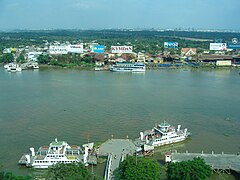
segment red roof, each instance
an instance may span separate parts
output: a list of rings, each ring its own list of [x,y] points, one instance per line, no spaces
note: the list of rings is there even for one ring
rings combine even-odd
[[[166,151],[165,156],[170,155],[171,155],[171,152],[167,152]]]
[[[183,48],[182,47],[181,52],[186,53],[191,50],[192,51],[196,53],[197,51],[197,49],[195,48]]]

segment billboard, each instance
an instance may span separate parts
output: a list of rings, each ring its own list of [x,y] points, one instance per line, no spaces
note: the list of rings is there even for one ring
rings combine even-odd
[[[133,47],[131,46],[111,46],[111,52],[114,53],[132,53]]]
[[[79,44],[75,45],[68,45],[68,52],[73,53],[83,53],[83,44]]]
[[[98,53],[104,53],[104,49],[105,49],[104,45],[95,45],[91,48],[91,52]]]
[[[210,50],[218,50],[222,51],[227,50],[227,44],[225,43],[210,43]]]
[[[178,48],[178,42],[164,42],[164,48]]]
[[[240,49],[240,43],[238,39],[237,38],[233,38],[231,42],[232,43],[228,43],[227,48],[232,49]]]
[[[228,44],[227,47],[229,49],[240,49],[240,44]]]
[[[50,46],[49,49],[49,54],[56,55],[64,54],[68,54],[68,46]]]

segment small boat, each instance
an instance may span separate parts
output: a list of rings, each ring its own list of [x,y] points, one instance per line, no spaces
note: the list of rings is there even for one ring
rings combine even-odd
[[[102,71],[104,69],[101,67],[95,67],[94,70],[97,71]]]
[[[30,69],[39,69],[38,63],[36,62],[30,62],[28,63],[27,64],[27,68]]]
[[[22,70],[21,66],[20,68],[18,64],[13,64],[11,65],[7,68],[7,71],[12,72],[21,72]]]
[[[17,64],[13,63],[7,63],[9,64],[5,64],[4,67],[5,69],[9,69],[11,67],[15,66]]]
[[[191,134],[187,131],[187,127],[183,130],[179,129],[181,128],[181,125],[178,125],[177,128],[176,128],[165,122],[158,124],[150,130],[146,130],[145,132],[140,132],[140,140],[146,144],[148,145],[155,146],[160,146],[168,144],[170,144],[183,141],[189,137],[190,135]]]

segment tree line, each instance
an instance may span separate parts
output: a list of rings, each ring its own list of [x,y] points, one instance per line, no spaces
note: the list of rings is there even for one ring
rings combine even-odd
[[[134,51],[138,52],[145,51],[151,54],[155,54],[160,52],[163,48],[163,42],[173,41],[179,43],[179,50],[183,47],[194,48],[209,49],[209,42],[217,39],[221,39],[224,41],[231,41],[232,38],[240,38],[240,33],[213,32],[175,31],[165,31],[147,30],[143,31],[121,30],[59,30],[47,31],[30,31],[8,32],[0,32],[0,48],[1,52],[4,48],[11,47],[22,47],[31,46],[44,47],[46,42],[46,41],[51,42],[57,41],[62,42],[79,43],[83,43],[96,42],[100,44],[106,45],[108,48],[113,45],[134,45]],[[209,41],[194,41],[185,38],[190,38],[209,39]]]
[[[122,163],[121,161],[119,168],[114,171],[114,178],[117,180],[155,180],[159,179],[178,180],[202,180],[206,179],[212,175],[212,171],[210,166],[206,164],[204,160],[198,157],[191,160],[179,162],[171,163],[166,166],[162,166],[155,160],[147,158],[140,157],[128,156]],[[74,179],[79,180],[102,180],[103,178],[99,176],[93,174],[87,170],[85,166],[81,163],[73,163],[69,164],[59,163],[48,168],[47,173],[41,178],[52,180],[70,180]],[[0,174],[0,179],[7,180],[9,179],[14,180],[27,180],[34,179],[34,177],[26,176],[17,176],[10,172],[6,173],[2,171]],[[162,176],[164,171],[167,173],[166,177]]]

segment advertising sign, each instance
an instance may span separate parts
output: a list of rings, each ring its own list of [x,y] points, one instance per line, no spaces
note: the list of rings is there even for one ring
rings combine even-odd
[[[227,48],[230,49],[240,49],[240,44],[228,44]]]
[[[114,53],[132,53],[133,47],[131,46],[111,46],[111,52]]]
[[[210,43],[210,50],[218,50],[222,51],[227,50],[227,44],[225,43]]]
[[[91,52],[98,53],[104,53],[104,47],[105,49],[104,45],[95,45],[91,48]]]
[[[73,53],[83,53],[83,44],[79,44],[75,45],[68,45],[68,52]]]
[[[164,42],[164,48],[178,48],[178,42]]]
[[[237,38],[233,38],[231,42],[232,43],[228,43],[227,48],[232,49],[240,49],[240,43],[238,39]]]
[[[53,55],[68,54],[68,46],[50,46],[49,49],[49,53]]]

